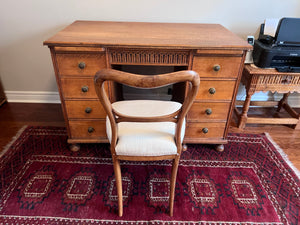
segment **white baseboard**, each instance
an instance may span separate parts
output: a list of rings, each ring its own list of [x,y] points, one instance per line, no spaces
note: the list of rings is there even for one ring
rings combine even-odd
[[[5,91],[5,94],[8,102],[30,103],[61,103],[60,99],[59,94],[58,92],[49,92],[29,91]]]

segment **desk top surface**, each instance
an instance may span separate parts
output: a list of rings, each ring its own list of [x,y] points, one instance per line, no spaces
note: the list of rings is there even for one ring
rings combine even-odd
[[[135,22],[114,22],[92,21],[76,21],[44,42],[44,45],[53,46],[101,46],[106,47],[110,46],[131,47],[148,47],[175,48],[195,49],[200,48],[214,48],[243,49],[241,50],[251,49],[251,46],[245,41],[219,24],[202,24],[180,23],[157,23]]]

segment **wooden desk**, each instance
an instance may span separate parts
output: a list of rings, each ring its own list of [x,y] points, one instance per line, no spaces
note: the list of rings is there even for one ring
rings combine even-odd
[[[235,103],[235,98],[241,75],[245,54],[252,47],[247,42],[241,39],[220,25],[216,24],[183,24],[161,23],[76,21],[43,43],[50,47],[59,92],[69,137],[68,141],[73,149],[78,149],[77,143],[84,143],[107,142],[105,127],[105,113],[100,104],[94,89],[93,78],[96,72],[103,68],[111,68],[123,70],[124,66],[139,67],[143,65],[146,69],[150,67],[176,70],[194,70],[200,74],[201,79],[200,90],[187,118],[187,127],[184,143],[200,143],[219,144],[222,150],[222,144],[227,143],[226,137],[229,123]],[[109,84],[107,90],[110,97],[114,100],[118,100],[114,84]],[[174,88],[173,94],[174,98],[181,94],[184,99],[184,90]]]
[[[241,115],[236,109],[239,119],[238,128],[245,128],[246,123],[269,124],[289,124],[293,125],[294,129],[300,129],[299,114],[292,109],[287,102],[287,98],[291,92],[300,92],[300,73],[287,73],[279,72],[275,69],[266,69],[258,68],[254,65],[245,65],[243,72],[242,78],[242,82],[245,86],[246,90],[246,97]],[[278,102],[278,106],[277,110],[279,111],[283,108],[288,112],[291,118],[268,118],[248,117],[247,114],[250,106],[251,98],[254,93],[260,91],[264,92],[269,91],[273,92],[284,93],[283,98]],[[273,104],[268,104],[268,102],[255,102],[254,106],[255,105],[262,106],[272,106]]]

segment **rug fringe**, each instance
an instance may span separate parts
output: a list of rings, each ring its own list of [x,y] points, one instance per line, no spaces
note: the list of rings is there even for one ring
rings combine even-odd
[[[16,134],[9,143],[5,146],[4,147],[0,153],[0,158],[6,153],[11,146],[20,136],[23,132],[28,126],[29,125],[26,125],[22,127]]]
[[[293,164],[289,159],[288,156],[283,150],[272,138],[269,133],[265,132],[264,133],[268,139],[273,145],[283,158],[286,162],[292,169],[298,177],[300,180],[300,172]]]

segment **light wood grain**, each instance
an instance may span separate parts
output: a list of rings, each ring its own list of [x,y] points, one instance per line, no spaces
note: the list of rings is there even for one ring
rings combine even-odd
[[[135,46],[171,48],[195,48],[204,47],[211,48],[250,49],[251,46],[234,34],[218,24],[199,24],[177,23],[156,23],[134,22],[114,22],[92,21],[75,21],[75,22],[44,42],[45,45],[52,46],[52,45],[59,46],[59,45],[66,46],[74,45],[81,46],[96,46],[100,45],[104,46]]]

